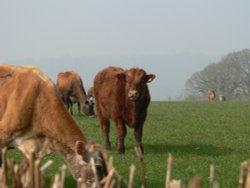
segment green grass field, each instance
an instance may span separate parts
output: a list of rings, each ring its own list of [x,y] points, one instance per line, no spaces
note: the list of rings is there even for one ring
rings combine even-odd
[[[144,126],[144,132],[143,141],[145,152],[144,158],[147,177],[147,184],[149,188],[154,187],[165,187],[166,164],[168,153],[172,153],[174,159],[173,164],[173,178],[182,180],[187,185],[188,181],[196,175],[202,176],[202,187],[209,187],[209,168],[210,164],[214,164],[216,178],[222,188],[238,187],[240,163],[246,160],[250,159],[250,102],[216,102],[151,102],[148,112],[148,116]],[[128,129],[128,134],[126,138],[126,151],[125,155],[117,155],[115,147],[115,128],[112,124],[111,139],[113,148],[107,153],[113,157],[114,165],[119,173],[126,181],[128,178],[130,165],[135,163],[136,167],[135,187],[140,187],[141,183],[140,167],[139,162],[134,150],[135,143],[132,129]],[[103,143],[102,136],[98,124],[97,118],[88,118],[84,116],[79,117],[75,114],[74,117],[84,132],[86,137],[91,138],[97,142]],[[48,178],[57,172],[59,167],[63,164],[63,160],[52,154],[44,160],[51,158],[55,160],[55,164],[47,170],[46,175]],[[75,185],[74,181],[68,172],[66,180],[66,187],[71,187]],[[11,158],[18,155],[16,151],[12,151],[8,153]]]

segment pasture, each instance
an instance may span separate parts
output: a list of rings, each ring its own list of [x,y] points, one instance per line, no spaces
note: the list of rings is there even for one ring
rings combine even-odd
[[[202,176],[202,187],[209,187],[209,168],[210,164],[215,164],[215,176],[221,188],[237,187],[241,162],[250,159],[250,102],[220,102],[216,101],[210,102],[205,101],[203,102],[151,102],[148,111],[148,116],[144,126],[143,144],[145,152],[144,159],[147,177],[147,183],[148,187],[165,187],[166,164],[168,153],[172,153],[173,157],[173,179],[181,179],[186,186],[189,180],[196,175]],[[114,165],[121,176],[127,181],[129,173],[129,168],[132,163],[136,165],[135,187],[140,187],[141,183],[140,166],[139,160],[135,153],[134,146],[135,142],[132,129],[127,128],[128,132],[125,142],[126,150],[124,155],[118,155],[115,148],[115,128],[113,124],[111,126],[111,137],[112,149],[107,153],[113,157]],[[75,112],[74,118],[83,130],[86,137],[91,138],[99,143],[103,143],[101,132],[99,128],[97,118],[88,118],[83,115],[79,117]],[[52,159],[56,162],[45,172],[49,182],[50,176],[55,174],[63,163],[63,160],[54,155],[50,155],[43,160]],[[65,187],[74,187],[76,184],[68,172]],[[16,150],[12,150],[8,154],[10,158],[19,158],[20,154]]]

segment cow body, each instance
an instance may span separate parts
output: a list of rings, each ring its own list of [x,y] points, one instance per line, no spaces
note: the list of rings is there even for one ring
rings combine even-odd
[[[214,90],[208,90],[207,95],[209,101],[211,101],[215,100],[216,97],[215,92]]]
[[[96,104],[96,108],[101,128],[104,134],[105,140],[105,146],[108,150],[111,146],[109,137],[110,127],[110,118],[114,121],[117,131],[117,149],[120,154],[125,152],[124,140],[127,133],[125,124],[134,129],[134,134],[137,144],[141,149],[143,151],[142,143],[143,125],[147,115],[147,108],[150,102],[150,96],[148,88],[147,83],[152,81],[156,76],[152,74],[148,74],[142,69],[137,68],[133,68],[128,70],[124,70],[120,68],[116,67],[108,67],[97,74],[94,80],[94,93]]]
[[[50,152],[55,152],[64,158],[68,165],[75,179],[80,178],[81,168],[82,168],[79,162],[88,151],[86,148],[88,145],[85,137],[80,129],[65,108],[57,94],[53,82],[37,68],[24,66],[0,65],[0,152],[3,147],[18,147],[26,155],[34,152],[41,157]]]
[[[66,106],[69,111],[70,109],[71,114],[73,114],[73,110],[72,109],[73,103],[77,103],[78,109],[78,115],[80,115],[80,105],[85,115],[86,114],[88,116],[92,115],[89,109],[89,104],[85,90],[83,86],[83,83],[81,78],[78,73],[77,73],[73,71],[67,71],[69,72],[64,72],[58,73],[57,77],[57,81],[56,85],[59,95]]]

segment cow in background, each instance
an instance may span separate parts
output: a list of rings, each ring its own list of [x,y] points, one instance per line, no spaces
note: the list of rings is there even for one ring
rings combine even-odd
[[[78,111],[78,115],[80,115],[80,107],[81,107],[85,115],[89,116],[93,115],[91,111],[89,109],[89,104],[82,80],[78,73],[77,73],[73,71],[69,71],[67,72],[62,72],[58,73],[57,78],[56,86],[60,97],[68,110],[70,110],[70,112],[73,116],[73,108],[72,110],[73,103],[77,103]]]
[[[95,76],[94,83],[94,95],[95,97],[97,114],[99,119],[100,125],[104,134],[105,144],[106,149],[110,149],[111,145],[109,136],[110,128],[110,118],[114,121],[116,127],[117,133],[117,142],[116,144],[118,153],[122,155],[125,151],[124,140],[127,133],[125,124],[132,128],[134,128],[134,134],[137,145],[143,153],[142,139],[144,122],[146,118],[147,114],[147,109],[150,102],[150,95],[149,90],[147,84],[148,83],[154,80],[155,76],[154,74],[147,74],[143,69],[137,68],[132,68],[128,70],[123,70],[122,68],[114,67],[109,67],[102,70]]]
[[[95,113],[94,108],[95,104],[94,93],[93,88],[94,90],[93,86],[91,87],[87,90],[87,95],[89,103],[89,110],[91,114],[93,114],[94,117]]]
[[[208,90],[207,95],[209,101],[211,101],[215,100],[216,97],[215,92],[214,90]]]
[[[106,166],[100,145],[89,143],[88,142],[83,133],[69,113],[67,111],[57,93],[54,85],[50,78],[43,74],[38,68],[29,66],[19,66],[5,65],[0,65],[0,153],[4,147],[17,147],[28,157],[31,153],[35,152],[36,156],[41,157],[51,152],[54,152],[63,157],[75,179],[81,178],[81,176],[83,165],[80,164],[84,161],[88,162],[91,156],[96,160],[97,170],[102,174],[101,178],[107,174],[106,170]]]
[[[226,98],[224,94],[222,92],[219,96],[219,101],[226,101]]]

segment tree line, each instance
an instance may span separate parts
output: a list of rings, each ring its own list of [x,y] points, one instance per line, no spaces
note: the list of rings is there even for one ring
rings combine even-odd
[[[236,52],[230,53],[222,58],[219,62],[212,63],[207,66],[202,70],[198,72],[193,73],[191,77],[186,81],[185,89],[186,95],[186,100],[201,100],[205,98],[209,89],[214,90],[218,98],[218,94],[224,94],[227,100],[250,100],[250,49],[246,49]]]

